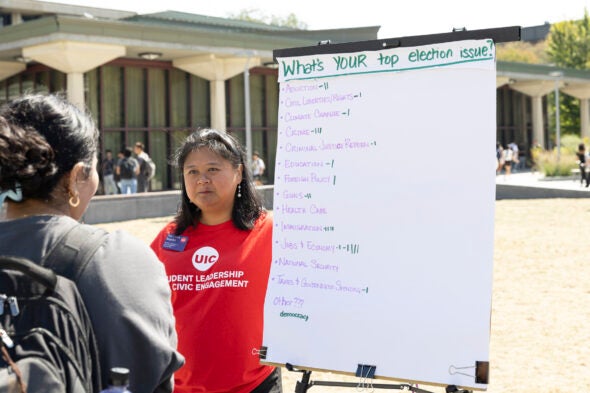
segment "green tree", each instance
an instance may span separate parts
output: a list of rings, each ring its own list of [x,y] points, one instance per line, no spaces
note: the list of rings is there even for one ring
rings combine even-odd
[[[287,27],[304,30],[308,28],[307,24],[299,20],[295,14],[291,13],[286,16],[269,15],[256,8],[252,8],[248,9],[243,9],[236,14],[229,14],[228,17],[232,19],[261,23],[276,26]]]
[[[515,62],[533,64],[545,64],[549,61],[546,52],[546,42],[543,41],[535,43],[516,41],[517,42],[498,43],[496,46],[496,56],[499,61]]]
[[[588,12],[585,8],[582,20],[571,20],[552,24],[547,42],[547,54],[549,61],[559,67],[581,70],[585,70],[590,69],[590,20]],[[566,95],[560,95],[560,123],[562,126],[564,134],[571,133],[579,133],[580,127],[580,113],[579,102],[576,98]],[[554,129],[555,126],[555,120],[552,120]],[[552,112],[555,114],[555,107]]]
[[[549,58],[556,66],[581,70],[585,70],[590,68],[590,20],[586,9],[582,20],[575,20],[559,22],[552,25],[550,31],[547,42],[547,54]]]

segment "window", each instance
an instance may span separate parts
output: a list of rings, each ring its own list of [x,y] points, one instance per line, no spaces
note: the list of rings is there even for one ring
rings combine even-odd
[[[85,74],[86,102],[92,113],[96,117],[101,133],[101,152],[110,149],[115,154],[127,146],[132,147],[138,140],[145,144],[147,152],[156,164],[157,168],[156,175],[151,184],[151,191],[179,188],[176,170],[168,165],[168,161],[177,146],[196,125],[203,127],[209,126],[209,82],[174,68],[170,63],[136,60],[120,59]]]
[[[0,28],[6,26],[10,26],[12,23],[12,15],[9,13],[0,13]]]
[[[250,101],[251,117],[252,151],[258,151],[266,166],[265,176],[263,180],[264,184],[272,184],[274,180],[274,170],[277,141],[278,111],[278,86],[276,70],[265,68],[255,68],[250,70]],[[244,76],[240,74],[226,82],[228,125],[228,131],[233,133],[245,146],[246,142],[245,127]]]
[[[26,70],[19,74],[6,79],[0,82],[0,104],[26,93],[50,93],[65,92],[66,86],[66,78],[65,74],[55,70],[52,70],[45,66],[36,64],[29,66]]]

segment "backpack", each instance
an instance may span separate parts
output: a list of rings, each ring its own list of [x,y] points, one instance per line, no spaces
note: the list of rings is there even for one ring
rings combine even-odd
[[[121,160],[119,164],[120,170],[120,177],[123,179],[130,179],[134,177],[135,177],[135,167],[134,163],[132,159],[126,157]]]
[[[147,155],[142,159],[141,170],[142,172],[148,180],[150,180],[155,176],[156,170],[156,166],[152,159],[148,156]]]
[[[42,266],[24,258],[12,256],[0,256],[0,392],[59,393],[98,393],[101,388],[101,376],[97,344],[90,319],[75,282],[107,233],[96,229],[92,232],[80,225],[76,225],[64,236],[42,261]]]

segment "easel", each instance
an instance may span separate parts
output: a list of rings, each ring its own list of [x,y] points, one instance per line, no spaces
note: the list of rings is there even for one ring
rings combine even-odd
[[[297,381],[295,389],[295,393],[306,393],[312,386],[343,387],[358,388],[364,386],[370,389],[385,389],[406,390],[415,393],[432,393],[432,392],[407,384],[389,384],[358,382],[360,383],[335,381],[311,381],[311,370],[298,369],[288,363],[284,365],[288,371],[302,373],[301,381]],[[373,379],[375,370],[375,366],[359,365],[356,374],[359,378],[364,379],[370,378]],[[454,385],[450,385],[445,388],[446,393],[472,393],[472,391],[460,389]]]
[[[273,59],[301,56],[333,54],[362,51],[378,51],[383,49],[427,45],[453,41],[487,39],[492,39],[495,43],[504,42],[521,41],[521,30],[520,26],[468,31],[463,29],[447,33],[419,36],[382,39],[370,41],[344,43],[340,44],[332,44],[328,41],[320,41],[317,46],[273,50]],[[299,369],[286,362],[285,367],[289,371],[302,373],[301,381],[297,381],[295,393],[307,393],[308,389],[314,386],[341,387],[350,387],[354,388],[365,387],[372,389],[389,389],[406,390],[415,393],[433,393],[408,384],[374,384],[368,380],[374,379],[376,366],[359,364],[355,375],[361,379],[358,383],[334,381],[311,381],[311,370]],[[488,371],[489,365],[487,361],[476,361],[475,366],[465,367],[458,367],[450,366],[449,374],[464,374],[458,369],[475,367],[475,383],[488,384]],[[464,390],[452,384],[445,387],[446,393],[472,393],[472,390]]]

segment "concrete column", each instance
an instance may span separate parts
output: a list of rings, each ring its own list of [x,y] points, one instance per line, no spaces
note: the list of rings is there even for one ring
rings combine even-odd
[[[26,69],[26,65],[22,63],[18,62],[10,62],[0,61],[0,81],[10,77],[19,73]]]
[[[84,42],[64,41],[66,40],[46,43],[38,45],[26,47],[22,49],[23,56],[28,57],[38,62],[67,74],[67,98],[83,109],[85,105],[83,73],[93,69],[109,61],[125,55],[126,51],[125,46],[119,45],[112,45]]]
[[[67,74],[67,96],[68,100],[80,108],[84,108],[85,106],[84,84],[83,73],[77,72],[71,72]]]
[[[555,90],[555,82],[552,80],[526,80],[510,84],[511,89],[518,91],[531,97],[532,101],[532,112],[533,144],[538,144],[544,148],[547,148],[544,133],[543,110],[542,103],[542,97]]]
[[[226,128],[225,81],[243,72],[246,66],[251,67],[257,66],[261,64],[261,59],[258,57],[222,57],[212,54],[207,55],[187,57],[173,60],[173,65],[177,68],[210,81],[210,89],[211,127],[216,129],[225,130]]]
[[[533,96],[532,99],[532,117],[533,139],[533,145],[537,144],[544,148],[546,147],[545,143],[544,130],[542,99],[542,96]]]
[[[210,99],[211,115],[210,113],[211,121],[211,127],[218,130],[226,130],[226,125],[225,86],[225,80],[215,80],[210,82]]]
[[[18,12],[13,12],[11,15],[12,22],[10,23],[13,25],[17,25],[23,23],[22,14]]]

